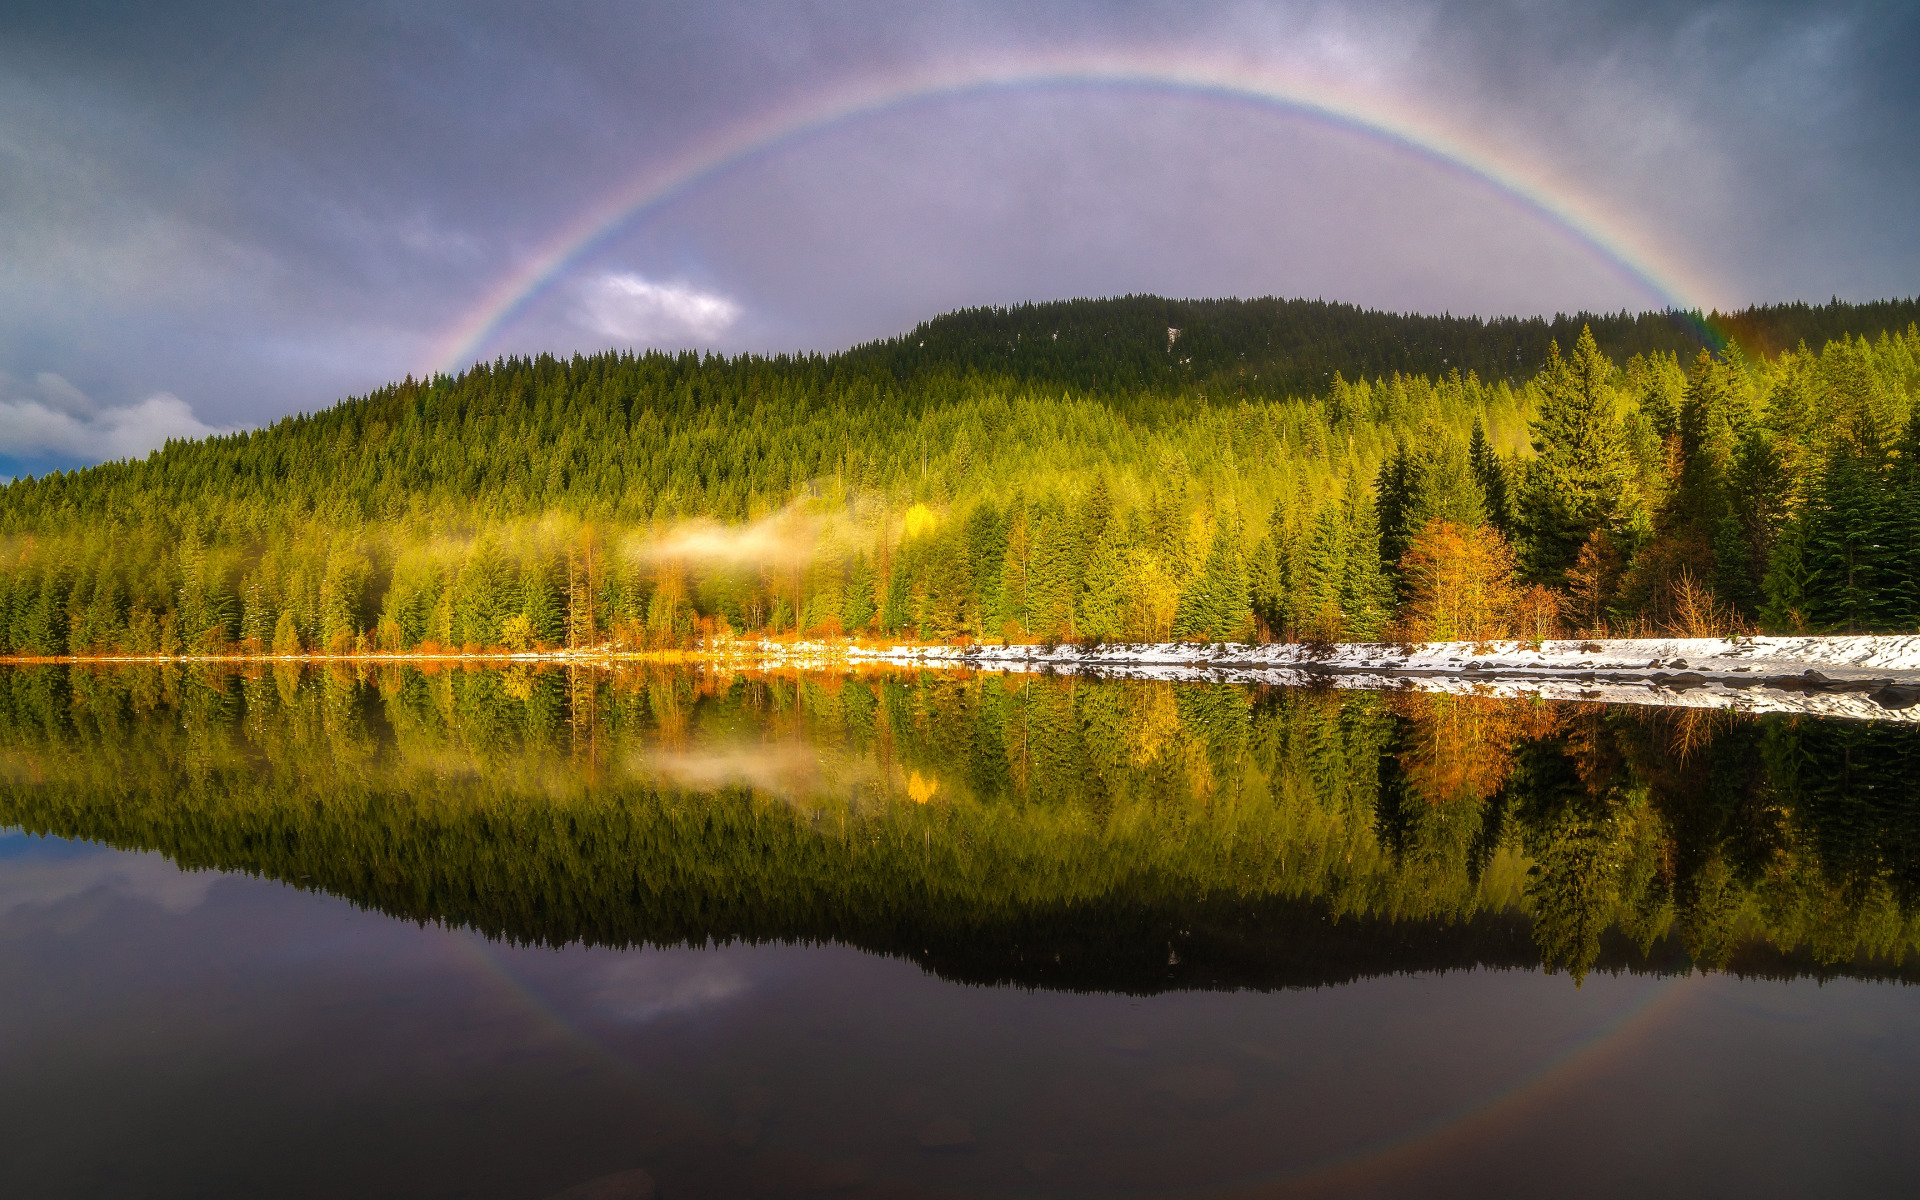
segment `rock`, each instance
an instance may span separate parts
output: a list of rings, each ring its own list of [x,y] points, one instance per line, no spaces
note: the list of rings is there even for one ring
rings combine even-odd
[[[1685,690],[1705,686],[1708,682],[1704,676],[1696,672],[1684,671],[1668,676],[1664,681],[1664,685],[1675,690]]]
[[[580,1183],[550,1196],[546,1200],[653,1200],[657,1195],[656,1185],[650,1174],[643,1169],[635,1168]]]
[[[1869,694],[1869,698],[1881,707],[1890,710],[1903,710],[1920,704],[1920,685],[1904,685],[1890,683]]]
[[[970,1124],[956,1116],[946,1115],[934,1119],[921,1127],[916,1137],[917,1144],[923,1149],[931,1151],[954,1151],[971,1150],[976,1144]]]

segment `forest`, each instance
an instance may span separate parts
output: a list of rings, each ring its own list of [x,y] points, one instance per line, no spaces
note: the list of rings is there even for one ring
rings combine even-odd
[[[1132,297],[956,312],[892,339],[825,356],[727,357],[652,353],[503,360],[382,390],[248,432],[168,445],[145,458],[13,481],[0,489],[0,656],[289,655],[683,648],[726,636],[1002,641],[1472,640],[1674,633],[1915,631],[1920,615],[1920,302],[1779,306],[1728,314],[1595,314],[1525,320],[1400,316],[1313,301],[1185,301]]]
[[[164,853],[183,868],[242,871],[332,893],[404,919],[442,922],[533,944],[669,945],[732,939],[837,940],[913,959],[967,981],[1142,991],[1171,987],[1320,985],[1379,971],[1539,965],[1566,971],[1714,969],[1754,974],[1913,978],[1920,939],[1920,734],[1908,726],[1396,692],[1384,694],[938,672],[696,672],[645,665],[492,668],[434,660],[421,664],[28,665],[0,673],[0,825]]]

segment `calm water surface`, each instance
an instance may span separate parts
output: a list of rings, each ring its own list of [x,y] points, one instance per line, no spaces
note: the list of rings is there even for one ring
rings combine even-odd
[[[664,1196],[1906,1195],[1920,1157],[1920,992],[1909,986],[1920,927],[1920,735],[1911,728],[1438,697],[955,674],[796,675],[512,670],[348,673],[0,669],[0,1190],[10,1197],[540,1197],[640,1195],[639,1168]]]

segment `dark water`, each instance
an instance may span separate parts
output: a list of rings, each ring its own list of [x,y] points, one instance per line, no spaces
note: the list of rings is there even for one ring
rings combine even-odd
[[[642,1168],[664,1196],[1905,1195],[1920,1159],[1920,921],[1920,733],[1909,727],[1440,697],[957,675],[790,676],[518,671],[322,673],[22,668],[0,675],[0,1195],[546,1197],[597,1179],[603,1195],[639,1195]]]

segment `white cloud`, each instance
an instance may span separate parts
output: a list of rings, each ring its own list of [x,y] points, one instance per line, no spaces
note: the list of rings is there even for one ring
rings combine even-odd
[[[230,431],[201,422],[188,404],[169,392],[158,392],[133,405],[101,408],[61,376],[44,372],[36,378],[37,396],[0,399],[0,453],[26,458],[49,456],[78,458],[91,461],[139,457],[163,445],[170,438],[199,438]]]
[[[719,294],[699,290],[685,283],[657,283],[632,273],[608,273],[590,281],[581,289],[579,306],[573,316],[579,324],[597,333],[626,342],[645,345],[663,344],[678,345],[709,340],[728,330],[742,314],[739,304]]]
[[[185,872],[158,854],[107,852],[69,859],[39,860],[25,857],[11,860],[0,877],[0,915],[18,908],[46,908],[101,890],[118,897],[153,903],[169,914],[181,914],[200,906],[218,875],[208,871]]]
[[[749,989],[749,980],[729,963],[704,952],[689,956],[645,952],[614,962],[604,971],[594,997],[609,1012],[631,1021],[643,1022],[660,1016],[712,1007],[730,1000]]]

